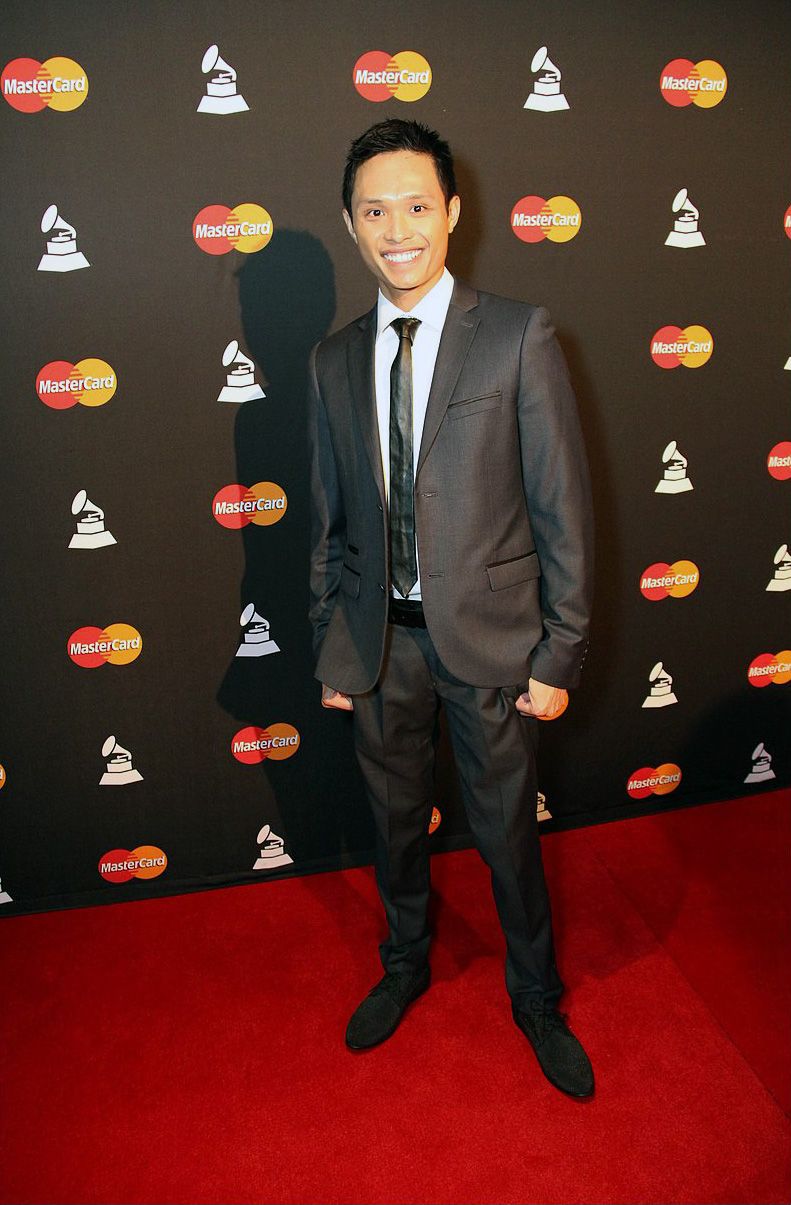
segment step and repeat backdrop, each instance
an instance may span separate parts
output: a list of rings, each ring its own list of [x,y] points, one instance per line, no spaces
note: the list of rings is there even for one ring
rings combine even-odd
[[[340,179],[349,141],[386,114],[419,119],[439,129],[456,152],[463,207],[448,266],[475,286],[549,307],[575,380],[595,484],[598,572],[594,627],[583,682],[564,717],[542,727],[539,810],[543,832],[754,793],[788,783],[791,570],[788,279],[791,197],[788,181],[789,33],[784,4],[605,0],[406,0],[397,6],[342,0],[125,0],[4,0],[1,80],[4,441],[2,542],[7,582],[2,634],[4,708],[0,738],[0,903],[3,914],[111,902],[336,868],[370,860],[373,836],[345,716],[320,709],[307,618],[308,506],[304,372],[312,345],[374,304],[376,290],[341,222]],[[464,811],[444,735],[440,740],[432,839],[441,850],[470,843]]]

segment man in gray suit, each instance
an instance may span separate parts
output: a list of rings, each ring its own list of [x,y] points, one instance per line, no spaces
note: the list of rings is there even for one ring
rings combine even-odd
[[[461,214],[450,147],[434,132],[417,122],[391,119],[375,125],[352,143],[343,177],[344,222],[380,289],[375,308],[317,346],[310,365],[312,476],[311,615],[323,705],[353,712],[355,746],[376,824],[376,878],[390,931],[380,950],[385,975],[351,1017],[345,1040],[353,1050],[367,1049],[392,1036],[408,1006],[429,987],[429,819],[432,807],[434,738],[439,705],[443,704],[472,834],[491,872],[494,897],[507,944],[506,979],[514,1020],[530,1041],[546,1078],[569,1096],[588,1097],[595,1087],[590,1061],[556,1007],[563,989],[555,964],[550,910],[537,831],[536,722],[559,715],[578,681],[586,647],[591,590],[592,517],[586,458],[568,371],[544,309],[473,290],[446,271],[447,242]]]

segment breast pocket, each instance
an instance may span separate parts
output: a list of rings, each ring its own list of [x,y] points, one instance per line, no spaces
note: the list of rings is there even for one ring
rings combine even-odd
[[[452,402],[448,405],[447,413],[449,420],[457,420],[490,410],[498,409],[502,403],[502,391],[498,389],[483,394],[479,394],[473,397]]]

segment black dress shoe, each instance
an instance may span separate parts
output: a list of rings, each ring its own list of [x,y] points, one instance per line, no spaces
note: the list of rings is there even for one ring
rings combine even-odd
[[[543,1073],[552,1085],[568,1095],[577,1098],[590,1097],[594,1091],[594,1076],[590,1061],[580,1042],[567,1026],[564,1014],[538,1001],[531,1001],[527,1010],[519,1010],[514,1004],[512,1009],[514,1021],[531,1043]]]
[[[354,1050],[368,1049],[386,1040],[394,1033],[409,1005],[428,989],[430,981],[430,970],[427,965],[422,971],[415,973],[404,973],[386,972],[383,978],[361,1003],[352,1016],[346,1032],[346,1045]]]

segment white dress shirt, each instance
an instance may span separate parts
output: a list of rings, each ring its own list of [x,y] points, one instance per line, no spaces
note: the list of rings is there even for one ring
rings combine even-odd
[[[386,496],[389,501],[389,485],[390,371],[398,349],[399,339],[391,324],[395,318],[412,317],[420,320],[420,326],[414,331],[412,347],[413,399],[413,479],[421,441],[428,400],[440,341],[452,295],[454,279],[445,267],[442,277],[426,296],[407,312],[401,310],[379,292],[377,307],[377,332],[375,348],[375,383],[377,418]],[[409,596],[410,600],[421,600],[419,556],[418,550],[418,579]],[[394,596],[401,597],[398,591],[393,589]]]

